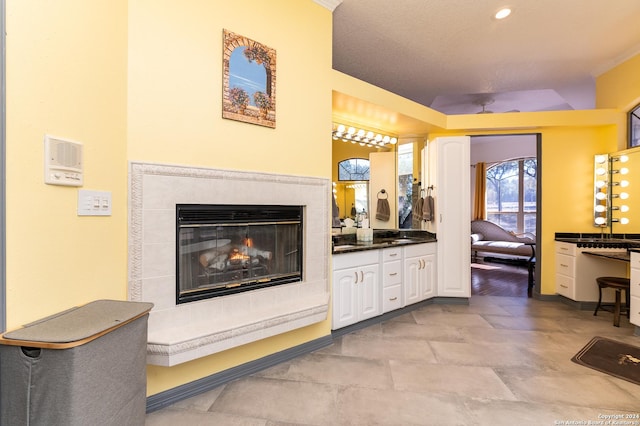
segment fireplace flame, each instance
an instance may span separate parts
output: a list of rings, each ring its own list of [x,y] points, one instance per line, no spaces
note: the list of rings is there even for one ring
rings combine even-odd
[[[230,253],[229,258],[230,261],[245,261],[250,259],[250,256],[247,255],[242,253],[236,249],[234,249],[234,251]]]

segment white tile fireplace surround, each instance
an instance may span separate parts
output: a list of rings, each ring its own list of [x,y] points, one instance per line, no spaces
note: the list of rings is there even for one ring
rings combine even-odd
[[[149,364],[171,366],[325,320],[327,316],[329,304],[329,214],[331,187],[329,179],[131,162],[129,178],[129,279],[128,284],[129,300],[154,303],[149,319],[147,358]],[[286,284],[176,305],[176,224],[176,204],[257,204],[304,205],[303,278],[301,282]]]

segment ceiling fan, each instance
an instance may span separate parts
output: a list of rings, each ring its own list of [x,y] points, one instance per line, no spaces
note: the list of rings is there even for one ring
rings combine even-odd
[[[486,108],[487,106],[493,104],[496,100],[492,98],[482,98],[478,100],[473,102],[473,104],[481,107],[481,110],[476,113],[477,114],[490,114],[495,112],[487,109]],[[506,113],[513,112],[520,112],[519,110],[515,109],[507,111],[503,111]]]

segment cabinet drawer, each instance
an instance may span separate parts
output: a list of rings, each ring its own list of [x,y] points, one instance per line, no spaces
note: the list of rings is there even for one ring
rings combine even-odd
[[[556,242],[556,253],[561,254],[573,256],[575,256],[576,246],[576,244],[561,242]]]
[[[635,325],[640,327],[640,297],[636,296],[631,296],[630,305],[631,303],[630,318],[630,322]]]
[[[630,253],[630,266],[633,270],[634,267],[640,271],[640,252],[637,252],[633,251],[631,252]]]
[[[382,305],[383,313],[398,309],[402,307],[401,286],[400,284],[392,286],[383,289],[383,298]]]
[[[575,257],[570,256],[561,254],[556,254],[556,273],[564,275],[572,278],[575,276],[574,273]]]
[[[372,264],[379,264],[379,250],[368,250],[359,252],[336,254],[332,255],[333,270],[337,270],[355,267]]]
[[[558,274],[556,276],[556,292],[559,294],[572,299],[574,298],[574,290],[575,280],[572,278],[564,275]]]
[[[383,287],[386,287],[397,284],[401,284],[402,280],[402,263],[399,259],[398,261],[386,262],[383,265],[383,273],[382,277]]]
[[[423,244],[418,244],[408,245],[403,248],[405,257],[409,257],[422,256],[430,254],[436,254],[436,250],[437,248],[436,243],[427,243]]]
[[[382,252],[382,261],[385,262],[397,260],[401,259],[402,252],[400,247],[395,247],[393,248],[383,249]]]

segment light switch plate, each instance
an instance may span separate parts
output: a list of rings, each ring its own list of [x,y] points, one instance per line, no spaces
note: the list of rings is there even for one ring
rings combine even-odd
[[[77,212],[78,216],[110,216],[112,209],[112,193],[109,191],[78,190],[78,203]]]

